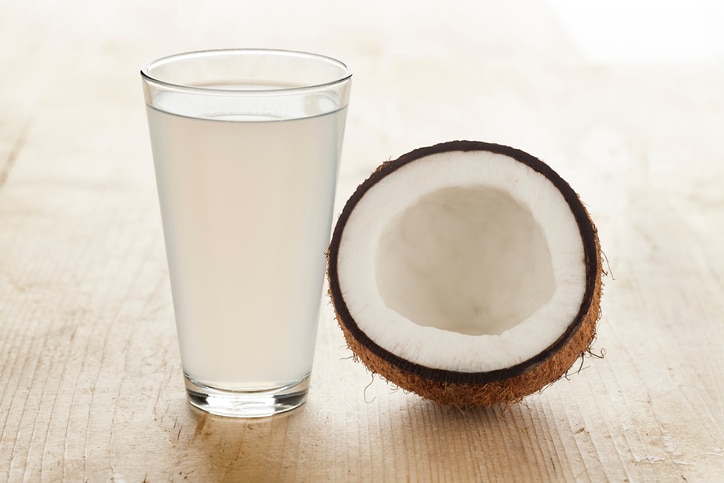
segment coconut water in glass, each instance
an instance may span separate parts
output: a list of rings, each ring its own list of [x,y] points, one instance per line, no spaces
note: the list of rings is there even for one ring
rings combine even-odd
[[[180,348],[188,398],[193,405],[213,414],[243,417],[265,417],[300,406],[306,399],[311,371],[336,182],[351,79],[350,70],[339,61],[318,55],[296,52],[242,49],[179,54],[150,63],[142,72],[147,111]]]

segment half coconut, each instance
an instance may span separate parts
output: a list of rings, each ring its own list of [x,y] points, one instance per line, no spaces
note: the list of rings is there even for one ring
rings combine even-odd
[[[585,208],[572,188],[544,162],[522,151],[507,146],[471,141],[455,141],[418,149],[380,166],[352,195],[337,222],[328,253],[328,273],[330,294],[339,322],[350,349],[370,369],[396,385],[447,406],[459,407],[509,405],[559,379],[587,352],[594,337],[600,309],[602,267],[597,232]]]

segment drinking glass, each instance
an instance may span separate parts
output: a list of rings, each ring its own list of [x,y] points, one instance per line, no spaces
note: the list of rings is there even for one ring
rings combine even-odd
[[[256,49],[235,49],[181,53],[150,62],[141,71],[182,363],[188,400],[193,405],[212,414],[241,417],[264,417],[293,409],[306,401],[312,365],[338,169],[351,83],[351,70],[342,62],[322,55],[291,51]]]

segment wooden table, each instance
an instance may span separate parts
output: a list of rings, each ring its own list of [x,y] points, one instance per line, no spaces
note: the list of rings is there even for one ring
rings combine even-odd
[[[58,2],[0,0],[0,481],[621,481],[721,481],[724,473],[724,55],[701,58],[697,39],[708,39],[707,48],[722,53],[721,35],[705,36],[721,12],[688,12],[702,21],[700,29],[674,36],[682,42],[693,39],[692,59],[662,56],[600,60],[588,51],[551,3],[540,0],[512,2],[362,2],[345,8],[333,1],[299,2],[74,1]],[[514,145],[546,160],[581,194],[598,226],[607,260],[602,319],[593,351],[605,358],[586,357],[581,369],[505,412],[498,410],[449,411],[392,387],[351,360],[327,303],[322,313],[310,399],[304,407],[283,417],[258,420],[232,420],[195,413],[185,401],[138,69],[148,60],[172,52],[234,46],[280,47],[321,52],[349,61],[355,72],[336,210],[377,164],[415,148],[451,139],[475,139]],[[610,25],[611,40],[627,32]],[[647,43],[653,36],[644,29],[636,34]],[[611,55],[636,53],[634,44]]]

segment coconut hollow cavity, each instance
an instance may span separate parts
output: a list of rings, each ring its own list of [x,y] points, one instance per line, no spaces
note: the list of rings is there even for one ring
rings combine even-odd
[[[332,301],[349,347],[367,367],[402,388],[450,407],[508,405],[560,378],[591,345],[599,313],[602,269],[596,229],[573,189],[545,163],[521,151],[506,146],[470,141],[456,141],[416,150],[379,167],[353,194],[337,222],[328,254],[328,275]]]

